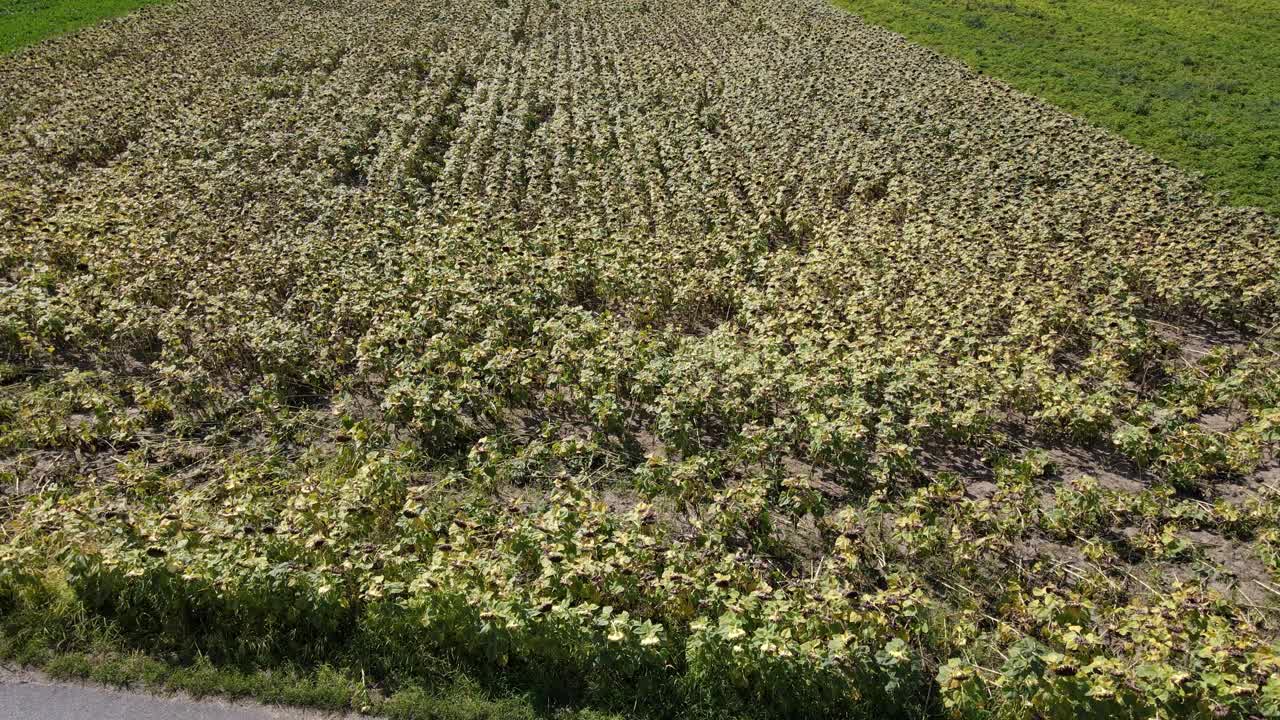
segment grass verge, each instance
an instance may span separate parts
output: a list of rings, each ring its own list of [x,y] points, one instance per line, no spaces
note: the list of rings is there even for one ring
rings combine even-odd
[[[1230,204],[1259,206],[1280,213],[1280,42],[1280,14],[1271,0],[1080,0],[1069,3],[1056,0],[834,0],[837,5],[950,56],[1117,133],[1149,151],[1188,170],[1202,172],[1209,187],[1226,193]]]
[[[119,16],[141,7],[159,3],[165,0],[0,0],[0,54],[7,53],[49,37],[73,31],[108,18]]]
[[[554,717],[560,720],[620,720],[618,716],[586,710],[540,708],[534,698],[510,694],[497,694],[461,673],[446,672],[428,677],[375,678],[367,674],[357,659],[349,658],[351,664],[302,666],[284,659],[268,666],[249,667],[214,661],[196,647],[187,655],[158,651],[110,619],[89,613],[73,592],[56,578],[50,578],[35,592],[14,603],[7,603],[0,613],[0,661],[41,669],[56,679],[86,681],[109,686],[165,693],[185,693],[195,698],[217,696],[231,699],[250,698],[263,703],[358,713],[401,720],[516,720]]]

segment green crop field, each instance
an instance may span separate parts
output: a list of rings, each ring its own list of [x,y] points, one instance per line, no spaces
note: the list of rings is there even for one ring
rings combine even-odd
[[[155,6],[0,58],[0,660],[39,665],[56,674],[411,718],[1188,718],[1280,717],[1280,225],[1264,210],[1226,204],[1196,178],[1102,128],[819,0],[187,0]]]
[[[133,10],[163,0],[0,0],[0,53],[9,52],[51,36],[82,28],[106,18],[118,16]]]
[[[1120,134],[1141,147],[1188,170],[1203,173],[1210,188],[1224,193],[1231,204],[1256,205],[1280,214],[1280,2],[1268,0],[835,0],[838,5],[935,49]]]

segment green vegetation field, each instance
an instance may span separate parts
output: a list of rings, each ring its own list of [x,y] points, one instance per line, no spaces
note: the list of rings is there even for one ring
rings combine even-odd
[[[1280,230],[1274,215],[1220,204],[1196,179],[1098,128],[819,0],[191,0],[157,7],[0,59],[0,656],[74,675],[369,710],[399,717],[858,718],[1237,718],[1280,717]]]
[[[948,55],[1118,133],[1143,148],[1190,171],[1204,172],[1209,187],[1226,193],[1228,203],[1258,206],[1280,214],[1280,3],[1269,0],[838,0],[837,4]]]
[[[81,28],[110,17],[115,17],[160,0],[0,0],[0,53],[6,53],[48,37]]]

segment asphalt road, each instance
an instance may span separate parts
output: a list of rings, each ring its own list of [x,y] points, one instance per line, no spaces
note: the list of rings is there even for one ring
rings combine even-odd
[[[243,702],[232,703],[214,699],[194,699],[182,696],[154,696],[139,692],[57,681],[32,671],[0,669],[0,720],[340,720],[340,716],[322,713]]]

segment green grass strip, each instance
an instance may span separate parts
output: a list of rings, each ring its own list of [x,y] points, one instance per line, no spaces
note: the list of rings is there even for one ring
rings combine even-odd
[[[0,0],[0,54],[7,53],[50,37],[77,30],[105,19],[122,15],[141,7],[158,3],[166,0]]]
[[[1202,172],[1210,189],[1224,192],[1230,205],[1256,205],[1280,214],[1280,29],[1280,14],[1273,0],[893,0],[834,0],[836,4],[875,24],[884,26],[1115,132],[1164,159],[1188,170]]]

